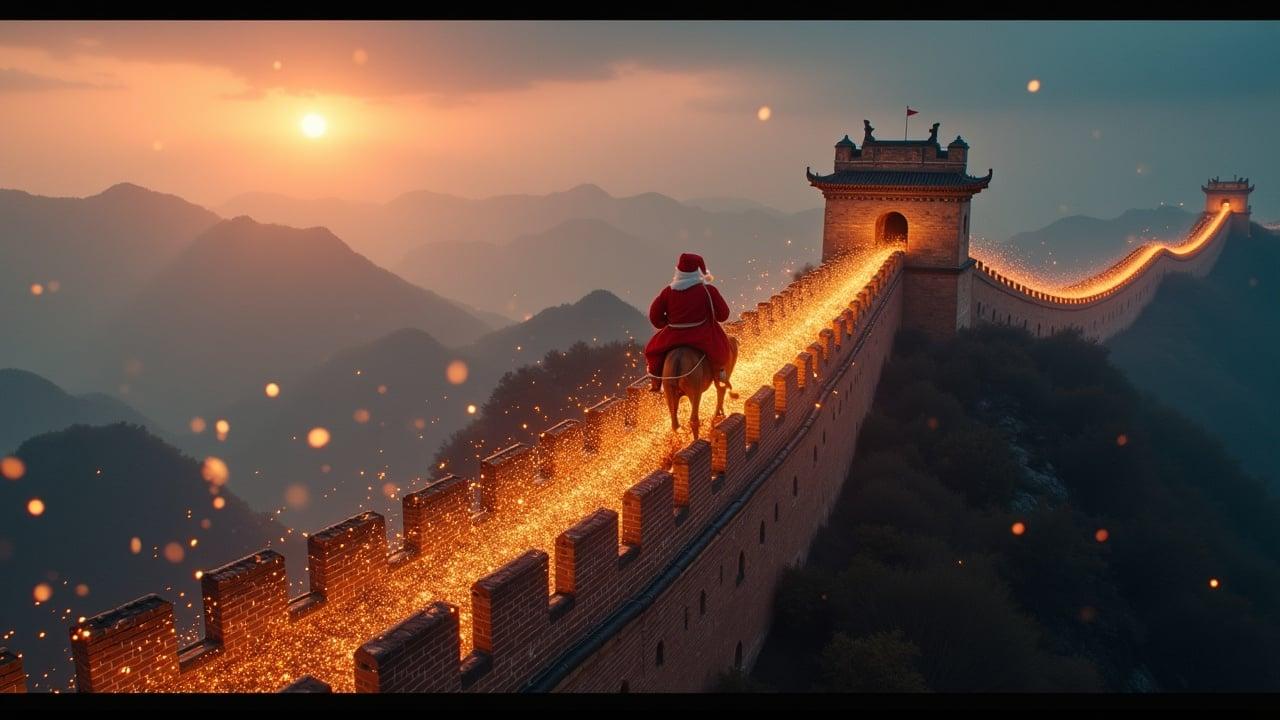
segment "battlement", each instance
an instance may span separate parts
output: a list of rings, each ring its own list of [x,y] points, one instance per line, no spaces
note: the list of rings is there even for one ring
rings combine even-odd
[[[851,363],[860,338],[902,273],[905,259],[901,251],[890,254],[863,289],[832,317],[805,348],[744,402],[744,410],[716,422],[707,436],[673,452],[668,467],[654,469],[620,495],[620,511],[599,507],[560,533],[548,551],[532,548],[471,584],[469,613],[447,602],[433,601],[352,651],[349,676],[335,677],[311,667],[283,691],[298,692],[352,688],[362,691],[514,690],[596,627],[671,565],[676,555],[734,503],[821,406],[821,385]],[[642,378],[621,397],[607,397],[586,409],[583,418],[563,421],[542,432],[535,446],[516,443],[482,460],[476,482],[450,473],[403,497],[403,546],[389,546],[384,517],[366,511],[308,537],[310,592],[290,601],[283,555],[267,549],[207,572],[201,579],[205,628],[204,639],[180,651],[173,628],[173,605],[154,594],[81,623],[70,629],[80,691],[173,689],[193,673],[220,673],[222,668],[270,652],[262,645],[316,613],[345,613],[388,577],[417,562],[443,562],[466,542],[483,534],[492,517],[523,514],[569,480],[566,470],[609,451],[607,441],[633,431],[639,421],[662,416],[660,397],[642,390]],[[773,335],[826,284],[853,270],[852,258],[835,257],[746,314],[728,329],[747,343]],[[461,658],[462,615],[470,619],[471,651]]]
[[[938,141],[938,123],[932,127],[930,137],[924,140],[905,139],[901,141],[875,139],[870,122],[864,121],[863,146],[859,147],[847,134],[835,145],[834,169],[836,173],[851,171],[870,171],[874,170],[908,172],[964,173],[967,163],[968,145],[959,135],[944,149]]]

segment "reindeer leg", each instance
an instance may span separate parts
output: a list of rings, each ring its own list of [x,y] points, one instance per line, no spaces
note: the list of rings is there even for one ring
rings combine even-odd
[[[690,426],[695,440],[699,439],[700,424],[699,419],[700,392],[697,397],[690,396],[692,408],[691,407]]]
[[[664,382],[665,395],[670,414],[672,430],[674,431],[679,429],[678,414],[679,401],[680,397],[679,391],[676,387],[674,382]]]
[[[717,404],[715,414],[716,419],[725,417],[724,412],[723,405],[726,389],[724,385],[717,383]]]

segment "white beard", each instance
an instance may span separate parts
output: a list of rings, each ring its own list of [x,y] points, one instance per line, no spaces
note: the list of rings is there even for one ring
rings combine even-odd
[[[707,280],[713,279],[710,274],[702,275],[700,271],[696,269],[688,272],[676,270],[670,285],[671,289],[679,291],[686,289],[698,284],[702,284]]]

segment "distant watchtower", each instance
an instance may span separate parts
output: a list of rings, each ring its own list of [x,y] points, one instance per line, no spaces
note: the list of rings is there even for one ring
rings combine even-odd
[[[1231,219],[1233,233],[1248,236],[1250,232],[1251,207],[1249,203],[1249,195],[1254,189],[1247,178],[1236,178],[1226,182],[1214,177],[1202,189],[1206,196],[1206,212],[1217,213],[1225,202],[1229,202],[1233,215]]]
[[[970,177],[966,171],[968,145],[958,136],[944,150],[936,140],[937,125],[928,140],[882,141],[874,138],[871,124],[864,120],[864,142],[860,149],[847,135],[835,145],[834,173],[824,176],[805,171],[811,185],[821,190],[825,199],[823,259],[840,250],[870,247],[885,243],[905,244],[904,325],[922,328],[936,337],[944,337],[969,324],[971,283],[969,248],[969,218],[971,197],[987,187],[993,174],[990,169],[985,177]]]

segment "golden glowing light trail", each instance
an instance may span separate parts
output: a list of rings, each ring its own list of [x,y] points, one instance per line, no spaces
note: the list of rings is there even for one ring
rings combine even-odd
[[[1219,212],[1200,224],[1184,242],[1176,244],[1157,242],[1145,244],[1114,265],[1084,280],[1067,285],[1058,286],[1025,270],[1000,269],[995,272],[1001,278],[1022,285],[1032,292],[1043,294],[1046,300],[1067,302],[1100,299],[1140,275],[1160,253],[1167,252],[1176,257],[1182,257],[1196,253],[1217,234],[1231,213],[1230,205],[1225,202]],[[975,247],[973,254],[989,268],[1000,262],[989,251]]]
[[[308,673],[330,684],[337,691],[354,691],[353,652],[363,643],[438,599],[458,606],[463,657],[472,650],[470,586],[532,547],[553,553],[556,536],[602,506],[620,512],[624,492],[654,469],[668,467],[672,454],[693,440],[687,428],[688,404],[681,404],[682,431],[673,433],[664,408],[643,403],[635,425],[601,441],[609,452],[582,455],[576,464],[557,475],[573,481],[556,480],[510,512],[493,514],[484,523],[470,527],[454,551],[431,554],[428,562],[421,558],[370,585],[361,598],[339,612],[324,609],[261,638],[262,647],[235,657],[218,658],[182,676],[172,689],[184,692],[272,692]],[[763,335],[739,332],[740,358],[732,378],[740,399],[725,398],[725,413],[742,412],[745,401],[760,386],[772,386],[774,373],[790,362],[839,316],[898,247],[884,246],[841,261],[839,268],[805,300],[804,312],[795,310]],[[714,412],[715,392],[706,392],[699,408],[706,429]]]

